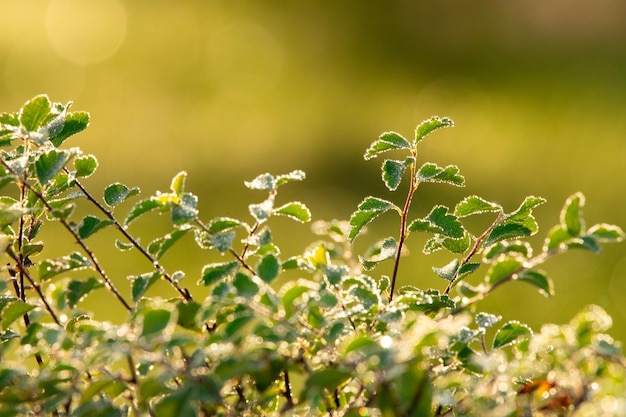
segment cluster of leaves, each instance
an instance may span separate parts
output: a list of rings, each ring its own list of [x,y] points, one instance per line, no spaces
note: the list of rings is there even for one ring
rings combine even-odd
[[[588,415],[626,415],[625,361],[617,344],[606,334],[612,319],[597,306],[588,307],[566,326],[546,325],[537,333],[518,321],[500,324],[500,317],[477,310],[477,303],[502,284],[513,280],[528,283],[547,296],[553,293],[552,281],[538,267],[551,256],[572,249],[599,250],[602,243],[622,241],[624,234],[616,225],[598,224],[587,228],[582,215],[584,197],[578,193],[567,199],[557,226],[550,230],[538,256],[523,239],[539,231],[532,210],[545,200],[529,196],[511,213],[499,205],[471,195],[453,208],[437,205],[427,215],[409,221],[412,198],[420,182],[440,182],[463,187],[464,181],[457,166],[416,165],[418,143],[432,131],[452,125],[451,119],[434,117],[418,125],[413,142],[394,132],[385,133],[366,150],[366,160],[388,151],[407,152],[405,158],[383,161],[382,180],[394,192],[408,172],[409,190],[403,207],[373,196],[365,198],[349,221],[313,222],[316,240],[300,254],[284,254],[274,242],[268,222],[277,215],[305,223],[312,217],[303,202],[275,203],[280,186],[305,179],[302,171],[277,176],[264,173],[244,185],[268,195],[262,202],[249,205],[250,221],[219,216],[204,223],[199,217],[197,196],[185,191],[185,172],[176,174],[169,191],[136,201],[123,217],[113,214],[119,204],[139,195],[139,189],[116,183],[105,188],[102,203],[80,183],[97,169],[96,157],[62,146],[67,138],[87,127],[89,116],[39,95],[26,103],[18,113],[0,115],[0,183],[5,191],[0,198],[0,249],[9,260],[0,283],[0,416],[198,416],[293,415],[368,416],[561,415],[572,412]],[[446,266],[432,268],[444,280],[445,290],[396,287],[403,245],[413,231],[430,234],[423,252],[449,251],[454,257]],[[129,276],[126,290],[118,290],[86,242],[104,228],[114,228],[121,234],[114,244],[119,251],[136,250],[146,259],[147,272]],[[174,245],[183,244],[189,234],[200,248],[226,255],[228,260],[206,264],[196,279],[208,289],[208,296],[198,301],[185,286],[185,271],[168,272],[159,261]],[[351,244],[368,223],[388,210],[399,213],[400,235],[381,239],[363,256],[355,256]],[[119,324],[99,319],[83,309],[83,298],[94,291],[106,291],[128,311],[126,320]],[[56,243],[38,241],[39,231],[48,223],[59,223],[81,249],[51,260],[43,257],[44,246]],[[129,230],[134,220],[157,213],[170,215],[172,230],[144,246]],[[495,220],[477,237],[462,224],[466,216],[490,214]],[[167,282],[176,296],[167,299],[151,296],[151,288],[159,279]],[[392,277],[365,274],[387,259],[394,264]],[[487,270],[480,285],[469,285],[465,279],[484,264]],[[277,280],[286,270],[295,270],[302,277],[277,286]],[[86,200],[93,212],[75,219],[76,203]]]

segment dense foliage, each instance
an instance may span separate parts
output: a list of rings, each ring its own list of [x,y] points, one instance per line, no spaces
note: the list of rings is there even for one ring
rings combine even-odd
[[[89,115],[37,95],[16,112],[0,114],[0,181],[3,191],[0,201],[1,248],[8,261],[0,285],[0,416],[244,416],[248,415],[429,416],[626,415],[626,362],[617,343],[606,334],[612,319],[598,306],[588,306],[565,326],[546,324],[535,333],[529,326],[479,310],[477,303],[502,285],[516,280],[531,285],[547,297],[553,293],[552,282],[539,267],[549,258],[572,249],[599,251],[602,244],[621,241],[625,235],[619,227],[601,223],[588,227],[583,217],[584,196],[578,192],[565,201],[558,224],[549,230],[538,253],[524,239],[539,232],[532,210],[545,200],[530,195],[511,211],[477,196],[469,196],[451,208],[439,204],[422,217],[411,218],[411,202],[420,183],[437,182],[463,187],[465,180],[457,167],[417,162],[419,143],[433,131],[453,125],[451,119],[434,117],[419,124],[411,141],[394,132],[383,133],[364,153],[367,160],[388,152],[404,156],[382,162],[382,178],[388,190],[395,191],[406,176],[409,190],[402,205],[374,196],[365,197],[348,221],[313,222],[317,240],[296,256],[284,255],[273,241],[269,224],[274,216],[285,216],[301,223],[312,220],[307,205],[297,201],[278,203],[279,188],[306,178],[302,170],[283,175],[262,174],[244,185],[265,194],[263,201],[249,205],[250,220],[223,217],[201,220],[196,196],[185,191],[185,171],[175,175],[169,191],[140,199],[139,189],[114,182],[105,189],[101,202],[80,182],[97,169],[97,159],[64,142],[88,126]],[[453,260],[432,270],[443,279],[442,290],[419,288],[419,276],[412,279],[416,286],[396,287],[406,239],[416,232],[429,234],[423,252],[448,251]],[[115,246],[121,251],[136,250],[146,259],[146,273],[128,276],[128,288],[118,289],[89,246],[89,238],[107,227],[119,231]],[[186,245],[192,238],[202,249],[226,255],[223,261],[206,264],[197,279],[210,293],[201,300],[185,288],[186,271],[167,272],[159,259],[175,245]],[[400,220],[397,235],[382,239],[361,256],[354,253],[352,243],[371,221],[386,212],[396,212]],[[101,320],[83,309],[83,299],[95,290],[108,291],[128,313],[122,324]],[[41,252],[56,241],[38,241],[41,229],[55,222],[81,249],[53,259],[45,259]],[[139,217],[168,214],[173,229],[143,246],[130,227]],[[464,223],[469,216],[491,216],[490,225],[481,234],[470,233]],[[172,298],[151,297],[151,287],[160,279],[172,286]],[[371,276],[379,262],[393,262],[393,275]],[[277,279],[287,270],[296,270],[301,278],[276,286]],[[117,205],[131,198],[139,199],[124,215],[115,212]],[[93,211],[78,216],[75,208],[79,201],[87,202]]]

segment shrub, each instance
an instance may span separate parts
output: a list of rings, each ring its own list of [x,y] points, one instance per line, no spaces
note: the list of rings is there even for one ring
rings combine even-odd
[[[280,203],[278,193],[282,187],[306,178],[302,170],[283,175],[262,174],[244,185],[265,194],[265,200],[249,205],[250,220],[221,217],[201,221],[197,197],[185,190],[185,171],[174,176],[169,191],[140,199],[138,188],[116,183],[107,186],[100,201],[81,182],[96,171],[97,159],[65,141],[88,126],[89,115],[40,96],[29,100],[18,112],[0,115],[1,170],[0,246],[8,261],[1,283],[0,416],[244,416],[248,415],[435,416],[626,415],[625,361],[618,344],[606,334],[612,319],[598,306],[588,306],[567,325],[546,324],[536,333],[520,321],[501,322],[501,317],[479,310],[477,303],[507,282],[522,281],[547,296],[553,293],[552,283],[540,267],[548,258],[572,249],[599,251],[602,244],[621,241],[625,235],[619,227],[602,223],[587,227],[582,215],[584,196],[578,192],[566,200],[557,225],[550,229],[538,254],[525,239],[539,231],[532,211],[546,200],[530,195],[511,211],[477,196],[466,197],[453,208],[438,204],[423,217],[409,217],[412,198],[420,183],[436,182],[462,187],[465,181],[458,167],[417,162],[417,147],[428,134],[453,125],[449,118],[432,117],[418,125],[413,141],[393,132],[383,133],[364,153],[370,160],[390,150],[403,157],[382,162],[382,180],[391,192],[408,176],[408,193],[402,206],[375,196],[365,197],[348,221],[316,221],[312,229],[319,238],[299,254],[283,254],[272,238],[269,224],[276,215],[307,223],[312,217],[306,205],[296,201]],[[419,288],[419,277],[412,278],[416,285],[396,288],[405,240],[418,232],[428,236],[423,252],[448,251],[452,261],[432,270],[443,279],[443,290]],[[122,290],[113,282],[89,245],[89,238],[105,228],[118,230],[117,249],[137,251],[145,260],[146,273],[131,276]],[[208,263],[196,278],[209,294],[201,299],[186,288],[184,271],[168,272],[159,261],[172,247],[190,241],[190,236],[201,249],[226,255],[220,262]],[[355,255],[351,244],[370,222],[387,211],[399,216],[399,234],[379,240],[364,255]],[[83,298],[102,288],[128,312],[122,324],[101,320],[83,309]],[[130,227],[136,219],[157,214],[170,216],[172,231],[143,246]],[[79,249],[53,259],[42,258],[42,250],[60,240],[38,241],[41,229],[56,222]],[[490,216],[490,226],[476,236],[463,225],[469,216]],[[151,287],[161,279],[172,287],[172,298],[151,297]],[[371,276],[380,262],[393,263],[393,275]],[[301,278],[277,286],[277,279],[287,270],[296,270]],[[117,205],[131,198],[138,199],[126,214],[116,212]],[[79,216],[75,208],[81,200],[92,210]],[[478,285],[466,281],[471,274]]]

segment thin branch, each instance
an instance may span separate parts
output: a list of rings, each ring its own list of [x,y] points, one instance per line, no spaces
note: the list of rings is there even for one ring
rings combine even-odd
[[[412,162],[410,166],[410,182],[408,194],[403,208],[401,216],[400,235],[399,235],[397,251],[395,257],[390,289],[388,299],[390,303],[393,299],[394,291],[398,273],[401,254],[404,242],[407,236],[406,233],[406,226],[408,214],[413,196],[419,184],[416,182],[415,175],[415,162]],[[414,156],[415,158],[415,151]]]
[[[77,180],[75,180],[76,185],[90,202],[96,206],[113,224],[130,242],[162,275],[167,282],[172,285],[185,301],[192,301],[192,297],[188,290],[181,288],[179,284],[167,272],[153,256],[149,254],[145,248],[125,229],[113,215],[112,212],[105,207],[89,193],[85,187]]]
[[[95,255],[87,246],[77,233],[64,218],[56,218],[73,237],[90,259],[95,269],[102,278],[106,288],[110,290],[127,311],[132,311],[131,307],[128,303],[118,291],[105,272],[100,265]],[[52,213],[53,209],[44,196],[31,185],[3,159],[0,159],[0,163],[4,166],[6,170],[19,180],[22,184],[40,200],[48,211]]]

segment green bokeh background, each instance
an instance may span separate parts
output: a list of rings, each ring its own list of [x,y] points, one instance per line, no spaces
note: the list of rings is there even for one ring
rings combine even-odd
[[[421,149],[422,161],[459,165],[468,185],[463,189],[431,184],[419,189],[413,215],[423,215],[436,203],[453,205],[468,194],[477,194],[513,210],[527,194],[541,195],[549,201],[536,212],[542,230],[533,241],[538,251],[544,235],[557,220],[564,198],[578,190],[587,195],[587,223],[608,222],[626,227],[623,169],[626,163],[626,3],[614,0],[500,2],[412,1],[369,2],[359,1],[244,1],[0,0],[0,111],[14,111],[35,94],[48,93],[53,101],[74,101],[74,109],[91,111],[92,125],[72,143],[99,157],[100,169],[87,183],[95,191],[114,181],[141,187],[145,195],[168,188],[170,179],[181,169],[189,173],[187,189],[200,196],[201,217],[247,216],[247,205],[265,197],[244,188],[242,182],[266,171],[278,174],[301,168],[307,172],[307,181],[284,188],[280,200],[300,199],[311,208],[315,219],[347,219],[364,196],[373,194],[402,203],[404,188],[395,195],[386,192],[380,180],[380,161],[364,162],[362,152],[382,131],[395,130],[410,138],[417,123],[431,115],[450,116],[457,126],[428,137]],[[556,296],[548,300],[520,282],[507,285],[481,304],[481,309],[532,324],[566,321],[585,304],[596,303],[608,310],[616,324],[612,334],[626,341],[626,246],[613,244],[598,256],[576,251],[551,261],[544,267],[555,281]],[[125,274],[147,272],[151,266],[132,253],[117,254],[112,248],[113,231],[105,231],[90,242],[116,282],[128,294]],[[429,268],[447,263],[448,255],[421,256],[422,237],[413,237],[407,242],[413,254],[401,266],[402,283],[444,289],[445,285]],[[192,289],[203,264],[219,258],[194,249],[190,238],[186,247],[167,254],[162,261],[170,270],[184,269]],[[308,226],[279,220],[274,234],[286,257],[300,252],[312,238]],[[122,315],[110,295],[102,290],[88,298],[89,308],[104,319]],[[388,214],[356,243],[361,251],[374,239],[397,233],[397,219]],[[50,230],[46,256],[54,256],[75,248],[60,229]],[[167,231],[166,220],[150,218],[132,229],[146,241]],[[154,292],[175,295],[163,285]]]

